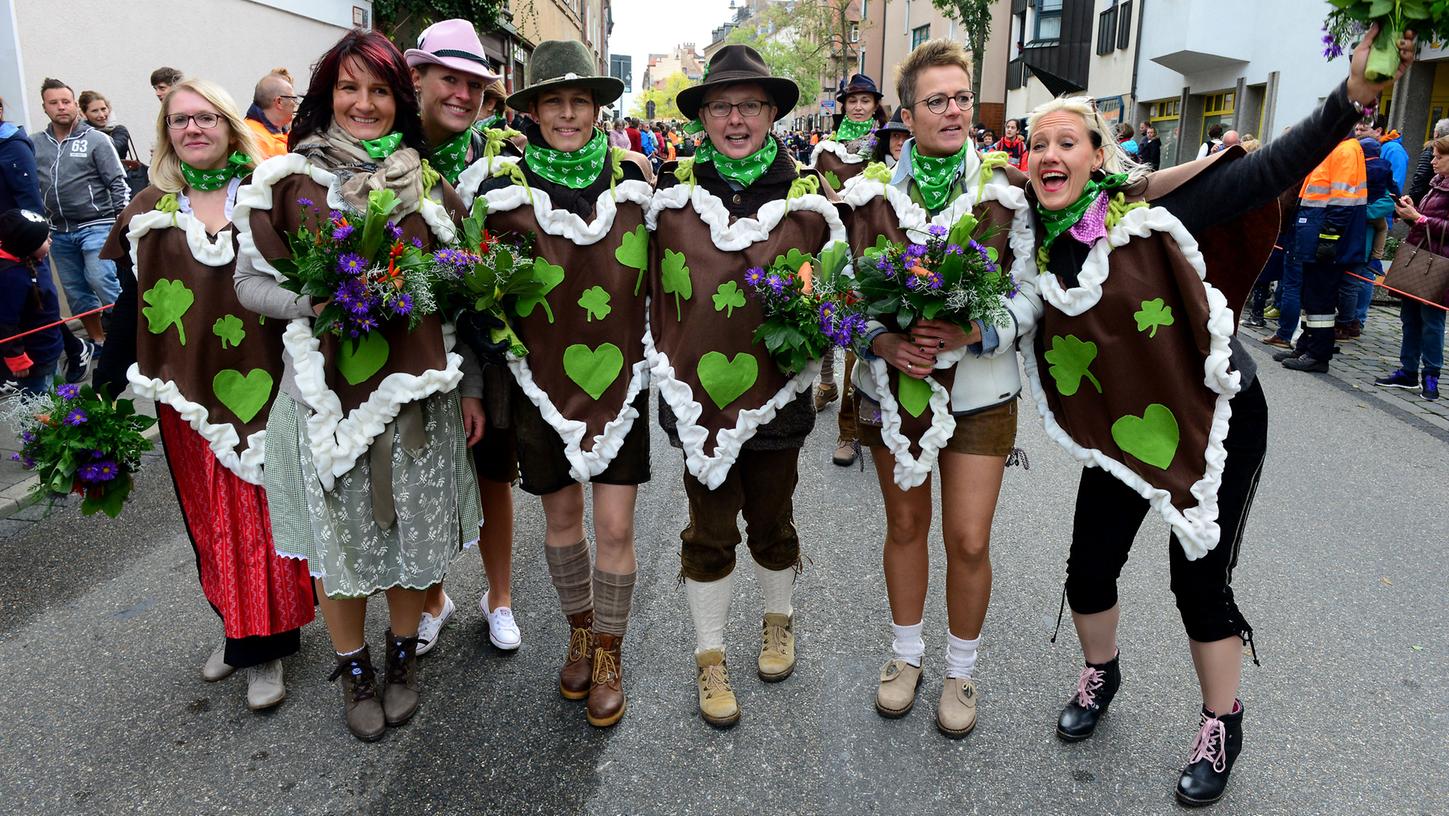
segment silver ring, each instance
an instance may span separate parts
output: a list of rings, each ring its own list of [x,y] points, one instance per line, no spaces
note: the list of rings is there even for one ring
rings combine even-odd
[[[909,363],[908,362],[906,367],[908,371],[913,370],[913,364]]]

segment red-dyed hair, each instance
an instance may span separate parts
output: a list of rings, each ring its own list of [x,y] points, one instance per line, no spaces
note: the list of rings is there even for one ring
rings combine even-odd
[[[354,57],[373,74],[389,86],[396,103],[394,130],[402,134],[404,145],[417,149],[426,156],[427,150],[419,113],[419,105],[409,69],[403,55],[391,41],[378,32],[355,29],[347,33],[314,64],[307,91],[296,114],[288,140],[289,150],[308,137],[326,130],[333,120],[332,98],[343,62]]]

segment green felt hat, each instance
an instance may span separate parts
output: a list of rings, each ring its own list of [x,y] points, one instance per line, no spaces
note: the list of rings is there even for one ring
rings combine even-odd
[[[598,106],[610,104],[622,96],[625,84],[617,78],[598,75],[594,56],[583,43],[576,41],[548,40],[540,43],[532,53],[528,67],[528,86],[508,97],[506,103],[510,109],[525,111],[537,95],[545,91],[566,87],[590,89]]]

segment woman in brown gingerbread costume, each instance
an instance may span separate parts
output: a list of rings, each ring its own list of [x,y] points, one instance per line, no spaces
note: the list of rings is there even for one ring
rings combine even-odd
[[[419,703],[416,663],[417,632],[427,587],[441,581],[454,554],[477,540],[480,521],[478,490],[468,446],[482,433],[483,415],[476,369],[464,376],[465,348],[452,349],[452,329],[436,314],[425,315],[411,331],[406,317],[392,318],[354,341],[329,333],[314,337],[313,319],[326,305],[283,289],[273,261],[292,257],[287,237],[301,228],[315,231],[343,217],[361,219],[372,190],[388,190],[398,198],[393,217],[400,238],[424,249],[453,240],[463,207],[449,184],[423,166],[419,151],[424,145],[416,98],[402,54],[380,33],[351,31],[319,60],[290,136],[293,152],[264,162],[239,192],[236,213],[240,247],[235,286],[242,304],[272,320],[287,320],[282,386],[268,421],[266,482],[278,552],[307,559],[320,584],[320,601],[337,656],[347,726],[358,739],[373,740],[413,717]],[[389,609],[385,687],[380,690],[362,630],[368,595],[385,590]]]
[[[173,87],[163,101],[149,186],[120,215],[102,254],[115,260],[122,290],[111,320],[107,349],[94,381],[117,396],[129,384],[137,396],[155,400],[163,445],[206,598],[223,620],[225,641],[206,662],[202,676],[211,682],[245,667],[248,678],[248,706],[254,710],[275,706],[285,697],[281,659],[298,651],[300,628],[314,617],[313,595],[306,562],[280,557],[274,547],[262,472],[266,418],[281,372],[281,327],[264,324],[238,302],[232,283],[237,248],[231,218],[241,179],[260,158],[252,134],[225,91],[208,81],[190,80]]]
[[[558,685],[565,699],[586,700],[586,721],[598,727],[613,726],[625,714],[621,654],[637,572],[634,545],[634,517],[638,486],[650,478],[647,414],[648,370],[644,352],[648,234],[643,218],[652,194],[647,161],[642,155],[609,146],[604,132],[594,126],[599,108],[616,100],[624,89],[619,79],[595,75],[587,48],[575,41],[544,41],[532,54],[529,86],[508,98],[509,107],[528,111],[533,118],[522,158],[502,157],[480,161],[463,174],[461,193],[471,205],[476,197],[487,203],[487,229],[492,236],[530,236],[549,285],[542,299],[518,310],[512,326],[528,349],[524,357],[488,347],[486,327],[475,319],[465,327],[465,337],[480,352],[504,363],[515,379],[510,398],[523,490],[541,497],[546,520],[545,548],[550,574],[572,631]],[[591,482],[596,558],[591,561],[584,521],[584,482]]]
[[[1086,466],[1079,489],[1064,592],[1087,662],[1057,724],[1058,736],[1069,743],[1089,739],[1120,686],[1116,580],[1148,507],[1156,507],[1172,528],[1169,553],[1172,587],[1187,633],[1203,701],[1196,740],[1176,787],[1177,799],[1190,807],[1220,799],[1242,745],[1243,706],[1237,698],[1244,642],[1251,644],[1252,630],[1237,607],[1230,583],[1267,445],[1267,407],[1255,366],[1234,337],[1235,315],[1271,249],[1278,228],[1276,197],[1325,158],[1390,82],[1370,82],[1364,75],[1373,29],[1352,57],[1350,75],[1307,120],[1248,157],[1239,147],[1160,173],[1128,161],[1089,99],[1057,99],[1038,108],[1030,117],[1029,164],[1041,274],[1035,282],[1044,306],[1031,347],[1021,351],[1048,433]],[[1413,34],[1398,44],[1405,68],[1413,60]]]

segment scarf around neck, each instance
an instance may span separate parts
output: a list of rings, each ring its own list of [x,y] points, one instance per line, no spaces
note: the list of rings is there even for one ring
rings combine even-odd
[[[740,159],[733,159],[723,154],[705,137],[696,150],[695,160],[698,163],[713,164],[721,176],[748,187],[760,178],[776,160],[778,152],[776,141],[772,137],[767,137],[765,144],[761,149]]]
[[[598,179],[603,170],[608,154],[608,141],[603,132],[595,127],[588,143],[577,151],[562,151],[529,142],[524,151],[528,167],[547,181],[575,190],[583,189]]]
[[[370,190],[390,189],[397,194],[400,204],[398,212],[404,214],[414,211],[425,193],[421,159],[417,151],[408,147],[400,147],[380,161],[373,158],[367,151],[363,143],[351,136],[334,121],[325,131],[311,135],[296,146],[294,152],[304,155],[312,163],[338,176],[340,194],[345,201],[359,212],[365,211]]]
[[[234,177],[243,176],[250,171],[252,164],[250,157],[239,151],[233,151],[222,167],[211,169],[198,169],[184,162],[180,162],[180,170],[189,188],[198,191],[207,192],[220,189],[228,184]]]
[[[846,117],[842,120],[833,137],[834,141],[844,144],[854,141],[867,135],[874,129],[876,123],[873,119],[857,122]]]
[[[1042,257],[1047,257],[1055,240],[1075,227],[1099,199],[1110,191],[1125,184],[1128,178],[1125,172],[1107,176],[1100,180],[1089,180],[1079,198],[1072,204],[1062,210],[1048,210],[1039,203],[1034,207],[1045,232],[1039,252]]]
[[[930,157],[921,155],[914,140],[911,144],[911,174],[921,194],[922,199],[930,211],[938,211],[944,207],[960,172],[966,151],[972,149],[969,142],[965,143],[955,154],[942,157]]]
[[[452,184],[456,184],[459,176],[467,166],[467,159],[473,131],[469,129],[456,135],[436,148],[429,159],[430,165]]]

